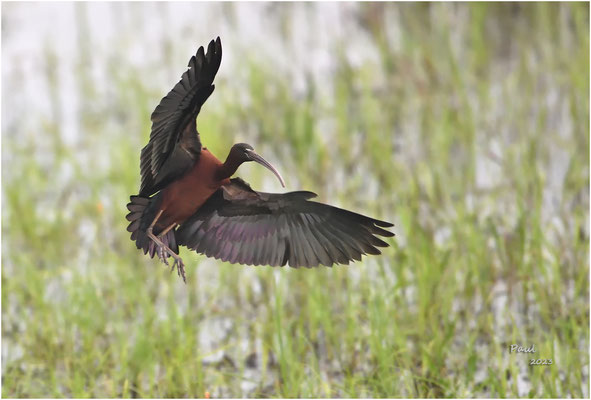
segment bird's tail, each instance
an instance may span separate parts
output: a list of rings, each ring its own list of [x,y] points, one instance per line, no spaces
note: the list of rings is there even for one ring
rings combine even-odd
[[[137,248],[143,250],[144,254],[148,253],[152,259],[157,249],[155,242],[149,238],[146,231],[149,226],[152,222],[156,215],[154,207],[150,207],[156,198],[150,198],[138,196],[131,196],[126,208],[131,212],[125,216],[130,223],[127,229],[131,234],[131,240],[135,241]],[[166,235],[161,238],[163,243],[169,247],[173,251],[178,254],[179,250],[175,235],[175,230],[171,229]],[[168,258],[168,253],[164,252],[166,258]]]

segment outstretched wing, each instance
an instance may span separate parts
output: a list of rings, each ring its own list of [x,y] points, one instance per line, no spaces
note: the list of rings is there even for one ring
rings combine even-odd
[[[232,179],[231,184],[222,187],[192,216],[179,227],[176,234],[178,243],[195,250],[199,253],[225,261],[249,265],[285,266],[287,262],[291,267],[346,264],[353,260],[360,260],[363,254],[380,254],[378,247],[389,246],[377,236],[390,237],[395,235],[384,229],[394,225],[342,209],[307,200],[316,196],[314,193],[301,191],[282,194],[263,193],[252,190],[245,182],[239,179]]]
[[[182,75],[181,79],[168,94],[164,97],[151,115],[152,125],[149,143],[142,150],[140,159],[141,179],[140,196],[149,196],[161,189],[169,182],[182,176],[197,161],[200,154],[201,146],[196,127],[196,119],[201,107],[214,90],[213,81],[221,63],[222,51],[220,37],[210,42],[206,54],[203,47],[199,48],[195,56],[191,58],[188,65],[189,69]]]

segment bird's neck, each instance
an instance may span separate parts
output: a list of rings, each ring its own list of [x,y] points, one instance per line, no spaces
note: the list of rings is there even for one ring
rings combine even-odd
[[[238,168],[243,162],[243,161],[229,155],[225,162],[219,168],[216,173],[216,178],[221,181],[230,177],[235,173]]]

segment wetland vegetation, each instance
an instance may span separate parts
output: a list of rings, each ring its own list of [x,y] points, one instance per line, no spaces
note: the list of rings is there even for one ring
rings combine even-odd
[[[2,3],[2,397],[204,397],[318,397],[589,397],[589,3],[424,3],[418,4],[356,3],[256,4],[90,3]],[[126,202],[139,188],[139,151],[148,139],[152,109],[180,76],[194,50],[219,34],[225,47],[215,91],[199,115],[198,128],[207,147],[222,159],[233,142],[249,142],[281,171],[289,189],[317,191],[320,200],[395,223],[395,236],[382,254],[348,266],[313,269],[247,267],[221,263],[181,249],[187,268],[187,284],[136,250],[126,230]],[[246,165],[238,173],[260,191],[283,190],[262,168]],[[533,359],[553,359],[553,365],[529,365]],[[511,352],[514,344],[537,353]]]

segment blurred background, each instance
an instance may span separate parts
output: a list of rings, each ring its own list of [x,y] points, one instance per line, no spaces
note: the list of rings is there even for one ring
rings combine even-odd
[[[589,397],[589,7],[587,3],[470,4],[304,3],[2,3],[2,393],[3,397],[552,397]],[[201,111],[197,124],[205,145],[222,160],[234,142],[249,142],[284,174],[288,191],[304,189],[318,192],[320,200],[395,223],[395,234],[382,254],[351,265],[308,270],[230,265],[181,249],[187,268],[187,285],[156,260],[144,256],[128,238],[125,203],[139,188],[139,153],[149,138],[151,111],[178,80],[198,47],[220,35],[224,53],[214,92]],[[245,165],[237,173],[259,190],[283,192],[273,175],[258,166]],[[535,354],[510,353],[511,343],[535,348]],[[552,365],[530,365],[531,360],[552,360]]]

